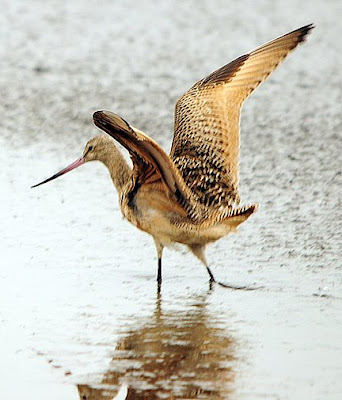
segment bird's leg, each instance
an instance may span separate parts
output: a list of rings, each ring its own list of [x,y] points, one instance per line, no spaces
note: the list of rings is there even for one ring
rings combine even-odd
[[[205,255],[205,246],[203,245],[192,245],[187,247],[189,247],[189,248],[193,253],[205,266],[209,275],[210,279],[209,278],[210,290],[212,287],[213,283],[215,283],[223,287],[235,290],[255,290],[260,288],[261,287],[245,286],[237,286],[224,283],[217,281],[216,280],[211,270],[208,265]]]
[[[188,247],[192,252],[205,266],[208,272],[210,278],[209,281],[210,285],[210,289],[212,288],[212,284],[216,282],[215,278],[208,265],[208,264],[205,253],[205,245],[189,245]]]
[[[158,259],[158,263],[157,278],[158,285],[160,285],[162,281],[162,255],[164,246],[155,238],[154,239],[154,240],[157,252]]]
[[[216,282],[215,278],[214,278],[213,274],[208,266],[206,265],[207,270],[210,278],[209,281],[209,291],[210,293],[213,289],[213,287]]]
[[[217,281],[215,279],[213,275],[213,274],[208,266],[206,265],[207,270],[210,277],[209,281],[213,283]]]
[[[158,267],[157,278],[157,282],[160,283],[162,282],[162,259],[161,257],[159,258],[158,256]]]

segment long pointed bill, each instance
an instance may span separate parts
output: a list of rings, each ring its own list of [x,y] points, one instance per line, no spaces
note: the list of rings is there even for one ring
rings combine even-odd
[[[84,163],[85,163],[85,161],[83,157],[81,157],[78,159],[70,165],[49,178],[35,185],[31,186],[31,188],[33,188],[41,185],[53,180],[66,173],[76,168]]]

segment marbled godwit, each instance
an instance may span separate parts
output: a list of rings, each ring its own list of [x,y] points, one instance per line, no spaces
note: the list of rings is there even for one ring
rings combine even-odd
[[[239,133],[240,110],[243,103],[249,96],[270,74],[286,56],[304,40],[314,25],[310,24],[286,34],[227,64],[192,86],[177,102],[175,110],[175,123],[173,143],[169,157],[159,145],[141,131],[129,125],[123,118],[109,111],[98,111],[94,113],[94,123],[122,145],[129,151],[133,164],[133,170],[129,167],[112,139],[104,134],[92,139],[87,143],[82,156],[71,165],[36,186],[40,185],[56,178],[86,162],[96,160],[103,162],[107,167],[119,195],[122,213],[130,222],[140,229],[152,235],[156,246],[158,258],[158,268],[157,281],[161,282],[161,264],[163,248],[174,243],[185,244],[206,266],[211,282],[216,282],[205,257],[206,245],[219,239],[231,232],[257,210],[258,204],[239,206],[240,201],[238,189]],[[225,285],[234,288],[238,287]]]

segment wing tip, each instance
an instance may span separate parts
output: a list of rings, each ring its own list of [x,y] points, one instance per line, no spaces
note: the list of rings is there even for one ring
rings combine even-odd
[[[292,33],[297,32],[299,33],[298,39],[298,43],[300,43],[306,40],[308,36],[315,27],[314,23],[310,23],[297,29]]]
[[[227,83],[236,75],[243,65],[253,52],[244,54],[226,65],[218,69],[194,85],[201,87],[207,84],[213,84],[221,82]],[[291,36],[295,38],[293,43],[291,49],[295,48],[298,44],[305,41],[311,30],[315,28],[314,23],[310,23],[294,30],[278,38],[280,39]],[[278,39],[274,39],[271,43]],[[255,51],[259,51],[258,47]]]

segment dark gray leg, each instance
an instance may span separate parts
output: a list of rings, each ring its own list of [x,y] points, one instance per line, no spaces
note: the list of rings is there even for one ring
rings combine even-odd
[[[155,237],[154,240],[156,247],[158,259],[158,263],[157,278],[158,287],[160,290],[160,286],[162,281],[162,260],[163,246]]]
[[[157,280],[158,284],[161,284],[162,280],[162,259],[160,258],[158,258],[158,265]]]
[[[209,281],[212,282],[216,282],[216,281],[209,267],[207,266],[206,266],[208,273],[210,277]]]

